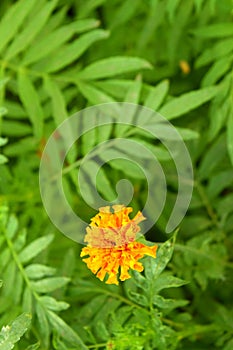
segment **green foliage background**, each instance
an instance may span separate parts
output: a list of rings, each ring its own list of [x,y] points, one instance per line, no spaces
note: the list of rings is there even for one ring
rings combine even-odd
[[[233,346],[233,278],[233,168],[233,92],[232,77],[233,43],[232,3],[228,0],[111,0],[21,0],[17,1],[3,0],[0,4],[0,147],[0,277],[2,281],[0,300],[0,350],[17,349],[56,349],[60,350],[87,349],[147,350],[152,349],[211,349],[231,350]],[[157,156],[163,166],[169,186],[168,198],[164,212],[147,238],[159,243],[158,258],[144,258],[145,274],[132,273],[132,279],[118,286],[108,286],[98,281],[79,259],[81,246],[65,238],[50,222],[41,203],[38,182],[38,170],[43,147],[51,132],[70,115],[88,106],[110,101],[123,101],[141,104],[161,113],[177,127],[184,139],[192,157],[195,179],[192,203],[176,237],[168,239],[163,233],[175,196],[174,169],[166,151],[148,137],[128,136],[148,146]],[[79,215],[88,221],[94,212],[81,199],[76,178],[77,167],[83,156],[97,144],[112,137],[127,136],[127,129],[107,127],[103,130],[86,134],[68,156],[69,167],[65,170],[64,185],[68,198]],[[115,197],[115,183],[124,176],[133,182],[135,192],[132,205],[136,211],[143,207],[145,185],[143,176],[130,165],[112,161],[100,171],[97,187],[104,198],[112,201]]]

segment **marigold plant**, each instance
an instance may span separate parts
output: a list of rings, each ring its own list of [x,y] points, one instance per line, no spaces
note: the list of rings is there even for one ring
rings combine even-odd
[[[87,233],[84,240],[87,244],[87,247],[84,247],[81,252],[81,257],[89,255],[89,257],[84,259],[83,260],[91,271],[102,281],[103,281],[108,273],[108,277],[106,281],[107,284],[119,284],[117,276],[119,272],[119,279],[123,281],[130,278],[129,269],[136,270],[140,272],[143,271],[143,264],[137,260],[141,259],[145,254],[156,258],[157,245],[150,247],[136,241],[137,235],[140,231],[139,223],[146,219],[139,210],[138,214],[131,220],[128,214],[132,212],[132,207],[126,207],[123,205],[112,205],[113,212],[111,212],[110,206],[103,207],[99,209],[99,213],[91,219],[91,223],[86,230]]]

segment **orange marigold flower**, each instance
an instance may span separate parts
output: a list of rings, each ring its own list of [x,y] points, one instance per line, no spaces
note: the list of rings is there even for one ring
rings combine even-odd
[[[132,208],[121,205],[116,205],[111,208],[113,208],[113,212],[110,211],[110,207],[104,207],[99,209],[99,213],[93,218],[92,218],[90,226],[86,228],[87,233],[84,240],[87,244],[87,247],[84,247],[81,252],[81,257],[88,256],[90,257],[83,259],[83,260],[91,271],[102,281],[103,281],[107,273],[108,277],[106,283],[111,284],[118,284],[117,276],[120,268],[120,273],[119,277],[121,281],[128,279],[131,277],[128,272],[131,269],[141,272],[143,269],[142,263],[137,261],[145,255],[156,257],[157,246],[149,247],[136,241],[136,234],[140,232],[140,228],[137,224],[146,218],[139,211],[136,216],[132,219],[129,218],[129,213],[132,212]]]

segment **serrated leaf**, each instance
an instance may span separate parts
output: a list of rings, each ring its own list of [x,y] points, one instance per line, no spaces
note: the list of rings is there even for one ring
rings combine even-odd
[[[132,300],[138,304],[142,306],[143,306],[147,307],[148,305],[148,301],[145,295],[130,291],[129,294],[131,296],[131,300]]]
[[[190,302],[186,300],[184,300],[166,299],[159,295],[155,295],[153,298],[153,303],[160,308],[165,309],[175,309],[175,308],[184,306],[188,304]]]
[[[134,57],[123,57],[118,56],[114,57],[111,57],[104,59],[98,61],[93,63],[77,74],[78,79],[91,80],[113,77],[113,76],[134,71],[137,71],[141,69],[147,69],[152,68],[151,64],[145,60],[140,58]]]
[[[41,139],[43,132],[43,123],[44,115],[40,100],[35,87],[27,74],[27,72],[21,71],[19,71],[18,78],[18,83],[19,95],[22,102],[28,114],[28,116],[32,123],[35,136],[39,139]]]
[[[89,33],[83,35],[79,38],[71,43],[63,46],[57,51],[52,55],[48,56],[43,60],[39,62],[35,65],[35,68],[42,71],[50,73],[60,70],[70,64],[76,60],[94,43],[99,40],[105,39],[109,36],[109,32],[99,29],[92,31]]]
[[[209,88],[205,88],[198,90],[189,92],[182,95],[178,97],[173,99],[165,104],[159,111],[159,113],[167,119],[170,120],[178,117],[196,108],[212,99],[217,93],[218,93],[219,89],[218,87],[207,87]]]
[[[47,21],[57,2],[57,1],[53,0],[45,4],[39,11],[31,20],[27,25],[22,31],[22,32],[15,37],[15,39],[7,50],[5,58],[9,60],[24,50],[32,41],[43,27],[44,25]]]
[[[160,245],[155,259],[153,258],[147,257],[145,260],[145,275],[147,279],[151,280],[155,280],[161,273],[163,271],[170,260],[172,256],[174,248],[174,245],[175,235],[170,239],[168,240],[164,243]]]
[[[22,263],[26,263],[36,256],[46,248],[48,247],[48,246],[52,241],[54,237],[53,235],[48,235],[43,237],[42,237],[35,240],[22,250],[19,255],[19,258]]]
[[[4,48],[7,43],[12,39],[17,32],[24,20],[27,15],[36,3],[36,0],[22,0],[24,1],[17,2],[9,8],[9,9],[1,20],[0,27],[0,35],[1,39],[0,44],[0,51]]]
[[[10,326],[3,327],[0,333],[0,349],[3,350],[10,350],[13,348],[15,343],[19,341],[22,336],[27,330],[31,322],[31,315],[25,313],[16,318]]]
[[[162,274],[154,281],[153,286],[153,290],[157,293],[164,289],[170,288],[179,287],[188,283],[188,282],[185,281],[179,278],[175,277],[170,274],[164,274],[166,273]]]

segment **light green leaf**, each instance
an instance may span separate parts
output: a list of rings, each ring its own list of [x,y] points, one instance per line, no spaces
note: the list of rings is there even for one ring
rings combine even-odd
[[[125,97],[124,102],[133,104],[130,108],[127,104],[122,106],[122,113],[124,116],[124,122],[130,125],[116,124],[115,127],[115,133],[116,137],[120,137],[126,134],[127,130],[129,130],[131,125],[135,124],[133,122],[135,115],[137,111],[138,105],[140,99],[140,95],[142,87],[141,76],[138,76],[130,87]]]
[[[15,342],[16,344],[27,330],[31,322],[31,315],[24,313],[15,319],[15,321],[10,325],[2,328],[2,329],[0,333],[0,350],[9,350],[13,349]]]
[[[36,89],[25,71],[20,71],[18,75],[18,83],[19,95],[22,102],[27,112],[33,126],[34,134],[39,140],[42,136],[43,132],[43,122],[44,116],[39,97],[37,93]]]
[[[54,1],[47,2],[37,14],[31,18],[31,21],[30,21],[22,32],[16,36],[14,40],[8,49],[6,53],[6,59],[10,60],[11,59],[18,54],[24,50],[32,41],[43,27],[44,25],[47,21],[57,2],[58,1],[52,0]]]
[[[0,117],[6,115],[8,111],[5,107],[0,107]]]
[[[41,237],[35,240],[22,250],[19,255],[19,258],[22,263],[26,263],[36,256],[46,248],[47,248],[52,241],[54,237],[53,235],[46,235],[48,236]]]
[[[6,229],[6,233],[7,237],[11,240],[13,239],[18,229],[18,221],[16,217],[14,216],[16,215],[10,215],[10,217],[9,217]]]
[[[4,164],[8,162],[8,160],[4,155],[0,154],[0,165]]]
[[[65,101],[64,96],[58,86],[53,80],[48,77],[47,76],[44,80],[44,84],[45,88],[46,89],[49,96],[50,96],[52,100],[53,118],[54,116],[56,126],[59,126],[67,117],[66,105]]]
[[[93,104],[100,104],[110,102],[115,102],[114,99],[100,90],[96,88],[90,84],[78,82],[78,87],[80,91],[83,95],[89,101]]]
[[[211,62],[224,56],[229,54],[233,49],[233,42],[232,38],[228,39],[222,40],[218,42],[212,47],[210,49],[206,49],[201,56],[199,56],[195,64],[195,68],[199,68],[210,63]]]
[[[132,7],[132,2],[131,0],[127,0],[122,3],[119,4],[119,9],[118,7],[116,12],[115,12],[113,17],[110,23],[110,29],[111,31],[117,27],[118,27],[130,20],[133,16],[137,10],[139,5],[140,5],[140,0],[134,0],[134,4]]]
[[[79,38],[71,43],[63,46],[57,51],[51,55],[42,60],[35,65],[35,69],[42,71],[51,73],[62,69],[70,64],[76,60],[94,43],[99,40],[105,39],[109,36],[109,32],[104,30],[98,29],[92,31],[89,33],[83,35]]]
[[[0,147],[5,145],[6,143],[7,145],[8,140],[9,139],[0,137]]]
[[[156,111],[159,107],[163,101],[168,91],[169,87],[169,81],[167,80],[165,80],[163,81],[154,87],[150,88],[150,90],[148,94],[146,100],[145,98],[144,106]]]
[[[0,39],[1,37],[0,46],[0,51],[4,48],[7,43],[14,37],[25,18],[30,11],[32,9],[36,2],[36,0],[23,0],[19,2],[17,2],[11,6],[2,19],[0,23]]]
[[[205,88],[198,90],[186,93],[178,97],[173,99],[165,104],[159,111],[159,113],[167,119],[170,120],[178,117],[196,108],[212,99],[217,93],[218,93],[219,89],[218,87],[207,87],[209,88]]]
[[[231,69],[232,66],[233,56],[229,57],[225,57],[215,62],[213,65],[206,74],[203,79],[201,85],[203,87],[210,86],[216,84],[220,78],[224,76],[227,72],[227,71]]]
[[[29,50],[27,51],[22,63],[24,65],[31,64],[39,60],[48,55],[53,51],[69,40],[74,34],[83,32],[84,31],[89,30],[98,26],[99,25],[99,21],[92,19],[83,20],[75,21],[67,25],[62,26],[49,34],[45,36],[39,41],[36,42],[35,45],[30,46]]]
[[[41,293],[48,293],[60,288],[64,286],[68,283],[69,283],[70,279],[65,277],[51,277],[49,278],[45,278],[41,280],[35,282],[31,282],[32,287],[36,292]]]
[[[118,56],[114,57],[111,57],[97,61],[87,67],[79,73],[77,74],[77,78],[81,79],[90,80],[106,78],[125,73],[129,72],[136,71],[143,69],[151,69],[152,67],[150,63],[143,59],[135,57],[123,57]]]
[[[8,120],[4,120],[4,122],[2,125],[2,132],[4,135],[11,136],[24,136],[32,133],[32,130],[30,126],[20,122]]]
[[[233,23],[217,23],[219,24],[215,24],[207,26],[200,27],[191,31],[193,34],[202,38],[219,38],[233,35]]]
[[[67,310],[65,309],[69,308],[69,304],[65,302],[59,301],[51,297],[47,296],[42,296],[41,295],[40,300],[45,307],[50,310],[54,311],[58,311]]]
[[[45,265],[39,264],[31,264],[25,268],[25,271],[29,279],[40,279],[46,276],[51,276],[55,274],[56,273],[56,269]]]

